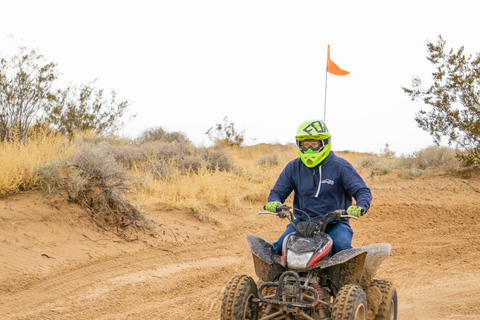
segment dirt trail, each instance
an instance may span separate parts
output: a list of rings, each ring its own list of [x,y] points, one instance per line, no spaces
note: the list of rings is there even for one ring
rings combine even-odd
[[[245,235],[254,234],[269,240],[275,239],[284,228],[285,221],[255,214],[263,204],[257,203],[236,212],[213,212],[210,222],[200,222],[190,212],[162,211],[153,205],[144,208],[148,215],[163,225],[157,228],[158,236],[140,235],[137,241],[127,242],[93,227],[82,211],[59,200],[55,202],[47,201],[38,194],[33,193],[0,200],[0,319],[218,319],[223,288],[234,274],[255,275]],[[479,293],[480,281],[480,219],[478,215],[480,204],[480,177],[474,177],[468,180],[450,176],[443,176],[401,180],[395,173],[370,178],[368,172],[362,172],[375,197],[371,208],[367,215],[352,223],[355,232],[354,245],[359,246],[379,242],[392,243],[392,254],[382,265],[376,277],[394,281],[399,295],[399,319],[480,319]]]

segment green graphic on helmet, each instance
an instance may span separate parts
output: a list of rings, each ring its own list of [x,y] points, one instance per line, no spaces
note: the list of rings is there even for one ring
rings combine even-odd
[[[301,159],[307,167],[313,168],[319,164],[329,155],[331,148],[331,136],[325,123],[320,120],[309,120],[301,123],[298,129],[297,128],[296,139],[298,152]]]

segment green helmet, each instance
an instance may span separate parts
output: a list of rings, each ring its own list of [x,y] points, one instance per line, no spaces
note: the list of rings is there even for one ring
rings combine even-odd
[[[319,120],[309,120],[302,122],[297,131],[296,136],[296,140],[299,154],[301,159],[307,167],[313,168],[319,164],[329,155],[331,148],[331,137],[327,127],[323,121]]]

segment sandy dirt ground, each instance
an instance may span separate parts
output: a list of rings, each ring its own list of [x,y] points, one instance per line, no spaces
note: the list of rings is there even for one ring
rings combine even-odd
[[[270,216],[258,216],[263,203],[244,204],[242,208],[231,212],[218,210],[211,213],[208,221],[201,222],[188,211],[167,211],[153,204],[147,204],[143,210],[147,216],[160,224],[156,229],[157,237],[139,233],[137,240],[128,242],[108,232],[103,232],[94,226],[81,209],[60,199],[47,199],[39,193],[31,192],[0,200],[0,319],[219,319],[223,291],[228,281],[236,274],[246,274],[256,278],[246,238],[250,233],[273,241],[284,229],[286,221]],[[352,222],[354,232],[354,246],[385,242],[392,244],[392,252],[379,269],[376,278],[390,280],[396,285],[399,298],[399,319],[419,320],[434,319],[480,319],[480,177],[475,176],[467,180],[451,175],[428,176],[414,179],[399,178],[396,172],[370,177],[370,171],[361,171],[374,196],[371,210],[359,220]]]

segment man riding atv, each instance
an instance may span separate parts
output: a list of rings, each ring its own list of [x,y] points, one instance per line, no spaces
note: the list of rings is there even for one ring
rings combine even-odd
[[[270,193],[265,210],[275,213],[278,205],[282,204],[294,190],[293,206],[297,211],[295,225],[302,221],[312,220],[314,222],[327,213],[339,209],[346,210],[348,214],[358,218],[369,210],[372,197],[370,190],[366,185],[364,181],[351,164],[331,151],[331,136],[325,123],[320,120],[309,120],[301,123],[296,134],[296,140],[299,157],[287,164]],[[329,222],[325,232],[331,236],[333,241],[333,253],[352,248],[351,244],[353,232],[347,219],[337,219]],[[273,245],[277,254],[281,254],[283,241],[286,236],[295,231],[289,223],[285,231]],[[352,196],[356,201],[356,205],[352,205]]]
[[[285,231],[277,241],[272,243],[254,235],[246,236],[253,256],[255,272],[259,279],[256,283],[249,275],[236,275],[227,283],[222,301],[221,320],[368,320],[397,320],[397,294],[394,284],[388,281],[374,279],[377,269],[391,251],[391,245],[387,243],[374,244],[356,248],[351,246],[353,232],[347,219],[360,217],[369,209],[372,198],[370,190],[351,164],[331,152],[331,138],[325,123],[320,120],[312,120],[301,123],[296,135],[299,157],[287,164],[270,193],[265,213],[288,219],[289,223]],[[294,190],[293,208],[282,204]],[[352,196],[356,201],[356,205],[352,205]]]

